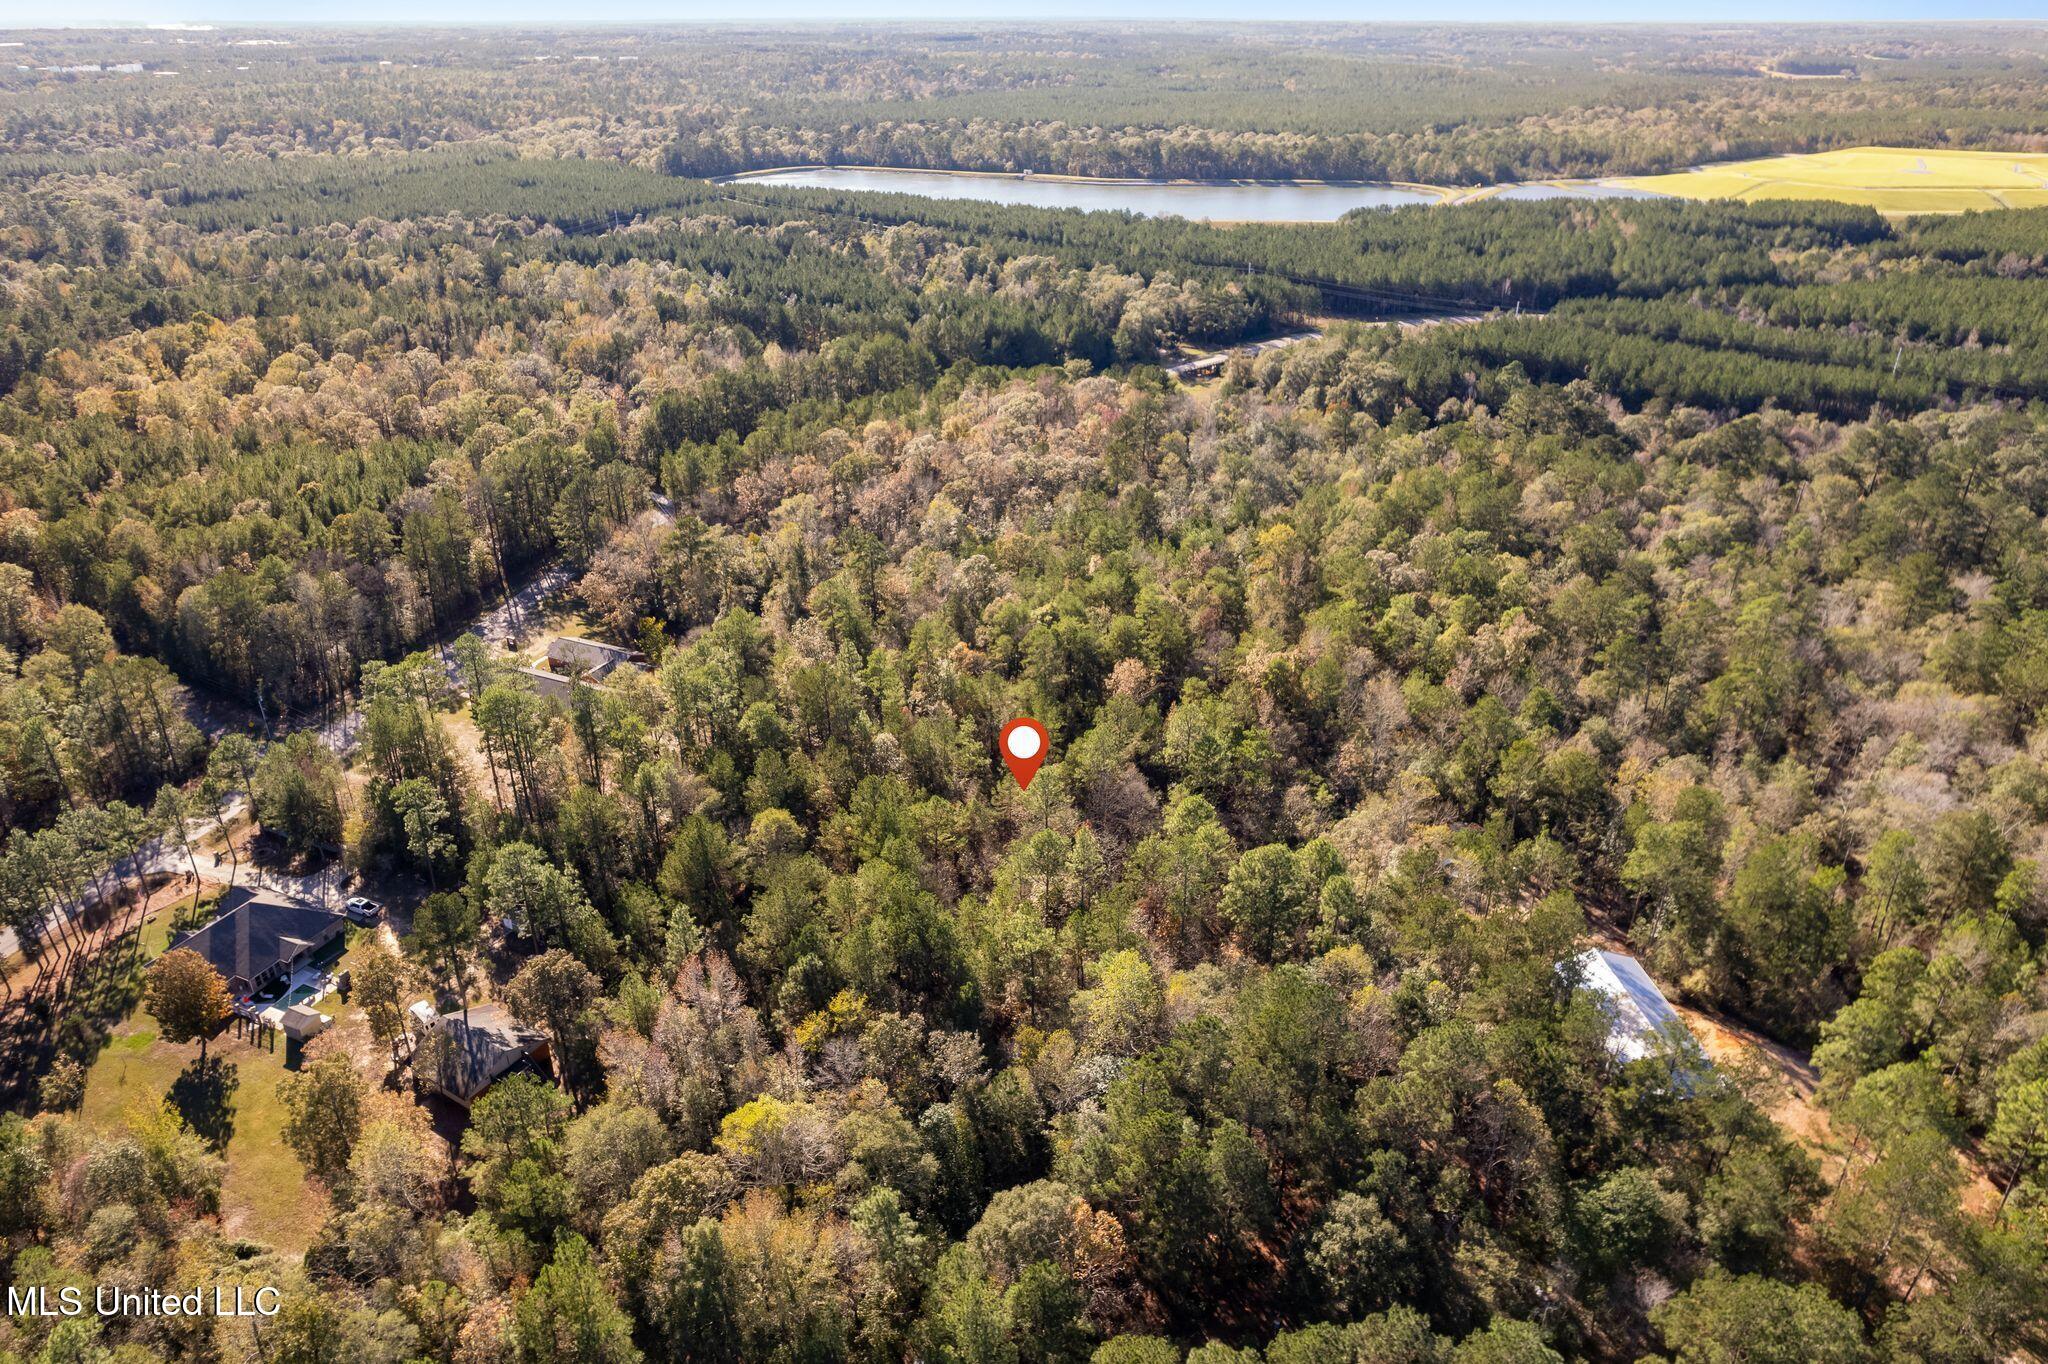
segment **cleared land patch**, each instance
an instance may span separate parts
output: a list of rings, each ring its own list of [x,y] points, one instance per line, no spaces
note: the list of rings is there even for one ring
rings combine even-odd
[[[1886,213],[1930,213],[2048,205],[2048,155],[1979,151],[1927,150],[1885,147],[1859,147],[1823,153],[1783,156],[1720,165],[1674,174],[1628,178],[1614,182],[1632,188],[1697,199],[1823,199],[1867,205]]]
[[[198,1065],[198,1044],[172,1044],[159,1037],[154,1020],[138,999],[89,1066],[82,1115],[101,1134],[120,1133],[131,1109],[169,1102],[192,1128],[212,1140],[227,1162],[220,1202],[223,1230],[288,1253],[302,1253],[324,1217],[325,1196],[307,1180],[299,1161],[282,1140],[285,1114],[278,1086],[296,1064],[296,1050],[280,1038],[266,1049],[225,1030],[209,1044],[209,1066]],[[171,915],[159,913],[144,924],[134,969],[138,971],[168,947]],[[351,930],[351,947],[360,938]]]

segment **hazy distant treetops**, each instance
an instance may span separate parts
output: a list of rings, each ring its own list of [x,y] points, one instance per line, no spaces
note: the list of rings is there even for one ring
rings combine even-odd
[[[101,32],[29,33],[0,78],[0,101],[15,152],[88,160],[140,150],[156,155],[212,148],[236,155],[409,149],[488,138],[511,139],[526,155],[587,157],[704,173],[813,160],[1095,174],[1355,176],[1466,183],[1545,175],[1670,170],[1707,160],[1862,144],[2023,146],[2048,131],[2039,97],[2042,43],[2024,27],[1518,31],[1378,25],[1358,28],[1002,27],[965,33],[925,28],[789,33],[683,29],[579,33],[565,43],[548,34],[257,30],[183,35],[174,47]],[[124,61],[147,67],[136,76],[39,69]],[[1846,79],[1777,79],[1769,72],[1840,72]]]

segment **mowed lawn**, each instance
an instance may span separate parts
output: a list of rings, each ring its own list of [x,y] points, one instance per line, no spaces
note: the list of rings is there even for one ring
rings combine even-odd
[[[2048,205],[2048,155],[1881,147],[1858,147],[1823,153],[1784,156],[1714,166],[1674,174],[1628,178],[1617,182],[1629,187],[1695,199],[1823,199],[1867,205],[1888,213],[1944,212]]]
[[[224,1231],[287,1252],[303,1252],[324,1216],[325,1197],[305,1179],[300,1163],[282,1141],[283,1111],[277,1087],[286,1074],[286,1041],[279,1036],[272,1051],[225,1031],[208,1045],[209,1062],[218,1057],[223,1084],[204,1086],[196,1069],[188,1071],[200,1054],[197,1044],[173,1045],[158,1037],[156,1021],[139,1004],[115,1028],[89,1070],[82,1117],[99,1130],[118,1131],[130,1106],[159,1104],[186,1077],[174,1104],[201,1133],[225,1131],[226,1170],[220,1199]],[[169,914],[158,914],[143,927],[143,956],[151,961],[164,950],[169,936]],[[339,1001],[327,1000],[320,1007],[331,1014]]]

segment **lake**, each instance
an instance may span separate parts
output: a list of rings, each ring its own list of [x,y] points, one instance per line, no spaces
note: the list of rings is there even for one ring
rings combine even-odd
[[[1127,211],[1147,216],[1177,216],[1201,220],[1245,222],[1329,222],[1356,208],[1383,208],[1453,202],[1460,191],[1371,183],[1089,181],[1035,177],[847,167],[820,167],[782,170],[731,178],[731,183],[896,193],[1048,208]],[[1493,196],[1516,199],[1634,197],[1657,197],[1592,181],[1516,185],[1495,191]]]

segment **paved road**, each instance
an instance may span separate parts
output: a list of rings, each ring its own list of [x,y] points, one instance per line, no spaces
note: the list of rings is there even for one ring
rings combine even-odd
[[[1182,381],[1220,371],[1233,355],[1252,355],[1322,338],[1322,330],[1310,330],[1232,347],[1166,367],[1169,376]],[[1508,314],[1442,313],[1423,315],[1394,315],[1351,319],[1359,322],[1398,326],[1405,333],[1447,325],[1467,325],[1486,321],[1491,316],[1508,316]],[[1518,312],[1513,316],[1536,317],[1544,315],[1534,311]]]
[[[1166,373],[1173,378],[1181,380],[1213,370],[1220,370],[1232,355],[1253,355],[1306,341],[1320,339],[1323,334],[1320,330],[1311,329],[1305,331],[1236,346],[1166,367]]]
[[[577,575],[569,565],[556,561],[545,566],[515,592],[478,616],[464,633],[477,635],[498,652],[519,648],[538,623],[541,603],[569,586]],[[305,877],[257,869],[245,861],[237,883],[255,885],[303,902],[332,908],[339,898],[339,869]],[[283,721],[278,728],[286,733],[310,728],[322,743],[346,761],[359,744],[363,714],[360,704],[352,702],[338,713],[325,716],[317,712]],[[179,874],[190,870],[182,841],[166,834],[141,848],[122,879],[106,883],[111,888],[140,874]],[[245,726],[213,711],[195,712],[191,719],[210,742]],[[664,524],[673,524],[676,508],[669,497],[656,493],[650,513]],[[0,962],[14,955],[21,945],[13,928],[0,928]],[[452,640],[435,648],[453,679],[458,671]],[[211,819],[193,826],[192,840],[196,843],[219,831],[219,823]],[[227,810],[230,822],[241,813],[244,801],[238,795]],[[44,939],[51,934],[55,913],[45,920]],[[96,904],[102,893],[95,888],[86,904]],[[202,857],[201,872],[211,870]]]
[[[546,565],[513,594],[477,617],[463,633],[477,635],[499,652],[508,652],[524,645],[528,633],[538,624],[540,603],[571,585],[577,575],[569,565],[556,562]],[[362,716],[360,705],[352,704],[339,715],[312,723],[315,731],[326,746],[345,759],[352,755],[359,741]],[[675,503],[664,494],[654,494],[649,513],[665,525],[674,523]],[[458,677],[458,666],[452,641],[435,648],[452,680]],[[287,730],[304,727],[304,723],[286,726]]]
[[[93,907],[110,892],[115,892],[139,877],[189,873],[190,864],[182,841],[168,833],[145,845],[113,875],[85,885],[81,908]],[[0,928],[0,962],[11,958],[21,947],[15,928]],[[189,826],[192,841],[195,845],[219,830],[219,820],[208,819]],[[53,909],[43,920],[41,936],[47,942],[56,932],[56,913]],[[231,820],[240,813],[243,803],[239,796],[229,805],[228,816]],[[199,864],[204,868],[207,860],[202,857]]]
[[[479,636],[500,652],[519,647],[538,619],[539,606],[546,598],[566,588],[576,577],[571,567],[558,563],[546,566],[516,592],[476,618],[464,633]],[[283,726],[287,731],[309,726],[323,744],[345,759],[352,756],[360,740],[362,708],[352,701],[339,715]],[[458,668],[453,641],[437,646],[435,652],[454,679]]]

